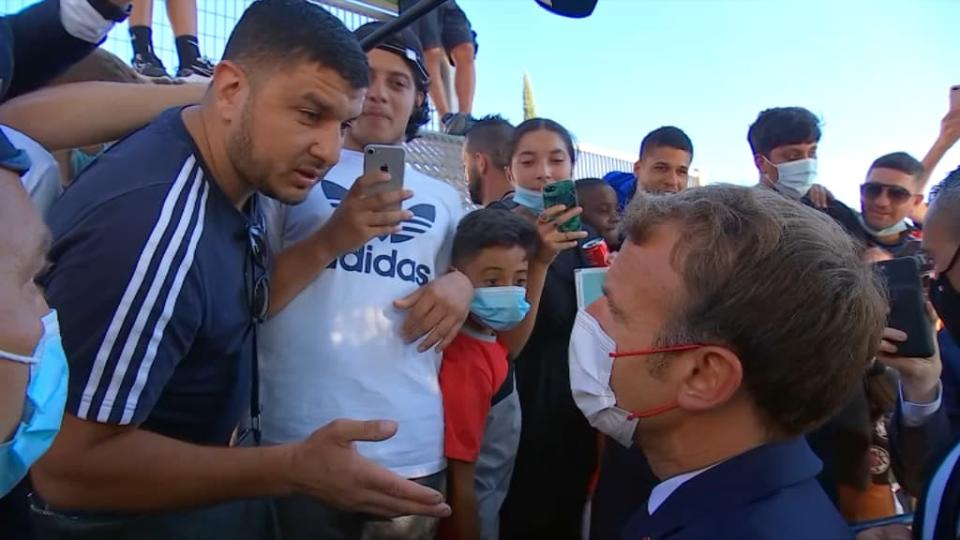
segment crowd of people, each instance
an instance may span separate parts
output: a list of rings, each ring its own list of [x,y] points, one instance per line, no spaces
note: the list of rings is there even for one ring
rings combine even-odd
[[[577,205],[545,204],[545,187],[573,179],[578,150],[569,129],[548,118],[533,118],[515,126],[497,114],[469,122],[461,154],[471,206],[452,185],[412,169],[367,168],[368,148],[402,148],[430,121],[436,69],[413,30],[398,31],[365,53],[358,43],[384,23],[368,23],[352,32],[326,10],[307,0],[255,0],[238,21],[208,82],[157,85],[97,46],[130,12],[131,0],[44,0],[0,21],[0,464],[0,537],[17,539],[630,539],[769,538],[807,540],[909,538],[956,538],[960,507],[960,346],[960,167],[933,188],[928,208],[923,196],[935,167],[960,138],[960,102],[943,117],[939,136],[921,161],[902,151],[866,163],[859,210],[846,206],[816,182],[820,119],[802,106],[762,110],[745,134],[757,171],[757,186],[687,186],[695,145],[679,127],[660,127],[642,138],[634,171],[574,181]],[[875,263],[903,257],[918,261],[916,278],[927,285],[933,355],[901,357],[907,329],[888,327],[889,297]],[[460,64],[477,52],[468,23],[437,42]],[[585,268],[606,268],[601,298],[584,304],[576,282]]]

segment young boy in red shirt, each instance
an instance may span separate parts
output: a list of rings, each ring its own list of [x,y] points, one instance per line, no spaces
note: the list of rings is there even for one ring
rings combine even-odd
[[[510,359],[519,354],[531,333],[548,267],[559,250],[575,246],[584,233],[564,233],[556,230],[554,223],[561,223],[581,212],[579,208],[568,210],[558,206],[545,211],[538,227],[512,212],[492,209],[476,210],[461,220],[454,241],[451,264],[470,278],[476,289],[470,315],[456,339],[445,349],[439,379],[444,405],[445,429],[444,443],[448,466],[448,500],[454,512],[440,524],[439,539],[473,540],[498,538],[499,511],[508,489],[520,435],[520,409]]]

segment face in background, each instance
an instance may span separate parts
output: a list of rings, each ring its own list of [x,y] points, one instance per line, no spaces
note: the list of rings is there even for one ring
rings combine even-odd
[[[780,179],[776,165],[806,159],[816,159],[818,145],[817,141],[809,143],[799,143],[779,146],[771,150],[768,156],[759,155],[755,155],[755,165],[762,176],[775,183]]]
[[[545,185],[561,180],[571,179],[573,172],[573,162],[563,138],[552,130],[541,129],[525,133],[518,142],[511,160],[509,171],[511,177],[515,185],[540,192]]]
[[[913,194],[916,187],[916,180],[912,175],[893,169],[879,167],[870,170],[865,183],[861,188],[861,207],[864,220],[871,228],[879,230],[884,229],[902,221],[913,213],[917,206],[922,203],[922,194]]]
[[[338,162],[346,126],[360,113],[365,90],[352,88],[336,71],[314,62],[303,61],[275,70],[252,67],[262,73],[249,73],[236,63],[225,61],[218,65],[214,81],[220,115],[227,121],[227,153],[232,166],[241,180],[261,193],[288,204],[296,204],[304,200],[312,188],[327,171]]]
[[[406,61],[396,53],[374,48],[367,55],[370,68],[370,84],[363,106],[361,116],[352,123],[347,134],[348,145],[356,150],[370,144],[401,144],[405,139],[405,130],[416,105],[420,105],[425,98],[423,94],[417,91],[412,70]]]
[[[922,249],[933,259],[935,273],[940,276],[947,268],[960,245],[960,231],[957,231],[955,224],[956,217],[934,203],[928,211],[924,225],[922,241]],[[955,290],[960,290],[960,263],[956,263],[945,275]]]
[[[481,250],[466,262],[461,264],[459,269],[469,278],[475,288],[489,287],[526,286],[528,267],[528,260],[526,251],[518,246],[495,246]]]
[[[584,222],[596,229],[601,234],[611,250],[619,249],[619,233],[618,228],[620,220],[617,195],[613,188],[608,185],[600,185],[578,190],[578,201],[583,210],[581,216]]]
[[[687,187],[689,169],[692,159],[691,154],[687,151],[666,146],[655,146],[647,149],[634,166],[634,172],[640,186],[645,192],[657,194],[664,193],[677,193]]]
[[[471,200],[475,204],[482,204],[483,200],[483,177],[487,167],[492,166],[489,157],[481,153],[472,153],[467,151],[466,145],[464,145],[462,151],[462,157],[464,165],[464,171],[468,186],[468,190]]]

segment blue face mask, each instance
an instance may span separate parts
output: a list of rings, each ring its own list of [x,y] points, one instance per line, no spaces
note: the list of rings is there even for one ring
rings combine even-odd
[[[510,330],[520,324],[526,316],[530,309],[530,305],[525,298],[527,290],[523,287],[509,286],[502,287],[488,287],[476,289],[474,299],[471,305],[471,313],[484,324],[493,330],[500,331]]]
[[[68,379],[68,367],[61,341],[58,319],[54,310],[42,319],[44,330],[32,356],[24,356],[0,351],[0,361],[13,361],[29,364],[30,370],[22,419],[10,440],[0,445],[0,497],[10,491],[27,473],[29,467],[45,453],[52,443],[60,428],[67,397]]]
[[[539,215],[544,209],[543,196],[541,191],[536,191],[517,185],[512,199],[518,204],[527,208]]]
[[[818,163],[816,159],[811,158],[792,161],[773,165],[778,169],[778,179],[774,187],[782,193],[792,198],[799,199],[805,196],[809,191],[816,181],[818,170]]]

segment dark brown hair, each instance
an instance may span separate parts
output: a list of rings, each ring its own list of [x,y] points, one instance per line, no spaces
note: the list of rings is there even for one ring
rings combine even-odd
[[[768,190],[726,185],[713,185],[667,196],[653,196],[637,193],[624,226],[630,240],[640,244],[651,230],[669,222],[685,232],[672,253],[672,264],[681,276],[687,293],[661,332],[658,345],[668,346],[683,343],[715,343],[727,346],[738,355],[743,367],[744,387],[774,432],[791,436],[809,431],[829,418],[845,404],[877,350],[887,311],[885,292],[877,275],[861,261],[853,240],[827,216]]]

